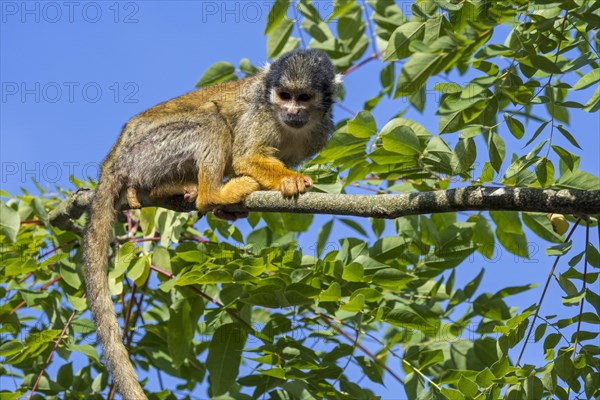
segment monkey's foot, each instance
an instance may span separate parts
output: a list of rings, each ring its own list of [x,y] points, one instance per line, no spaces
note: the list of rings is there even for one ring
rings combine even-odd
[[[198,196],[198,188],[197,184],[191,183],[190,184],[186,184],[183,186],[184,192],[184,200],[188,201],[189,202],[195,202]]]
[[[295,176],[291,176],[285,177],[281,180],[280,189],[281,192],[284,197],[293,197],[303,193],[309,188],[311,187],[313,183],[311,177],[300,175]]]
[[[218,218],[229,221],[234,221],[240,218],[247,218],[249,214],[248,212],[230,212],[220,209],[213,209],[213,214]]]
[[[127,190],[127,198],[128,204],[131,209],[140,209],[142,206],[137,196],[137,192],[136,188],[132,187],[128,187]]]

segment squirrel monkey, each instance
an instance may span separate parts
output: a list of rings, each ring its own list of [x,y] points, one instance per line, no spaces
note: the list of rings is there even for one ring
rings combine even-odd
[[[324,53],[314,50],[296,50],[285,54],[255,75],[242,80],[224,83],[189,93],[160,104],[136,116],[125,125],[119,138],[102,164],[100,178],[90,209],[84,237],[84,260],[88,301],[97,329],[97,334],[118,392],[127,400],[137,400],[146,398],[123,342],[108,285],[107,254],[113,226],[121,199],[125,196],[132,208],[141,206],[137,198],[137,190],[146,190],[154,197],[181,195],[191,201],[195,199],[197,210],[205,213],[220,206],[237,203],[256,190],[279,190],[286,197],[299,195],[312,185],[311,179],[289,169],[319,151],[327,142],[333,129],[332,106],[340,80],[331,61]],[[220,216],[229,217],[223,211]]]

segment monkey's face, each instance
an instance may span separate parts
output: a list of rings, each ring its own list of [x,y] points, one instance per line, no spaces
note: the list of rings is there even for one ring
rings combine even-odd
[[[325,53],[312,49],[297,49],[283,55],[271,65],[265,68],[265,97],[270,104],[278,120],[284,128],[288,128],[292,131],[303,131],[310,130],[330,117],[334,94],[340,82],[335,72],[335,68],[331,61]]]
[[[311,118],[311,111],[315,109],[316,95],[308,90],[288,90],[284,88],[278,88],[273,90],[272,97],[272,102],[276,107],[276,111],[279,121],[286,126],[295,129],[300,129],[306,126],[309,122]]]

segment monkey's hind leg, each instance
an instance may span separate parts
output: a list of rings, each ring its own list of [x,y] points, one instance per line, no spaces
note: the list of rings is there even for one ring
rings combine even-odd
[[[198,196],[196,202],[198,210],[205,213],[215,207],[240,203],[247,196],[252,192],[260,190],[260,184],[252,178],[247,176],[236,177],[231,179],[223,185],[214,181],[210,174],[201,173],[198,188]]]
[[[212,199],[213,204],[218,204],[218,206],[213,209],[213,214],[219,218],[231,221],[233,221],[239,218],[245,218],[248,216],[248,212],[229,212],[218,207],[221,206],[240,203],[246,197],[253,192],[260,190],[260,184],[252,178],[247,176],[239,176],[231,179],[222,186],[217,192],[213,194]]]
[[[140,209],[142,206],[138,198],[137,193],[137,189],[134,187],[128,187],[127,190],[127,198],[128,204],[131,209]]]
[[[196,200],[198,193],[198,183],[189,181],[187,182],[171,182],[165,183],[153,188],[148,195],[152,198],[167,198],[177,196],[183,196],[186,201],[192,202]]]

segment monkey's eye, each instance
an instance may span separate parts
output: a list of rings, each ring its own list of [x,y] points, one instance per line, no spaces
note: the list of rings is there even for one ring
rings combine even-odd
[[[298,95],[297,99],[299,100],[297,101],[304,102],[309,101],[311,98],[312,97],[308,94],[303,94],[305,93]]]
[[[290,93],[286,92],[279,92],[278,94],[281,100],[290,100],[292,97]]]

